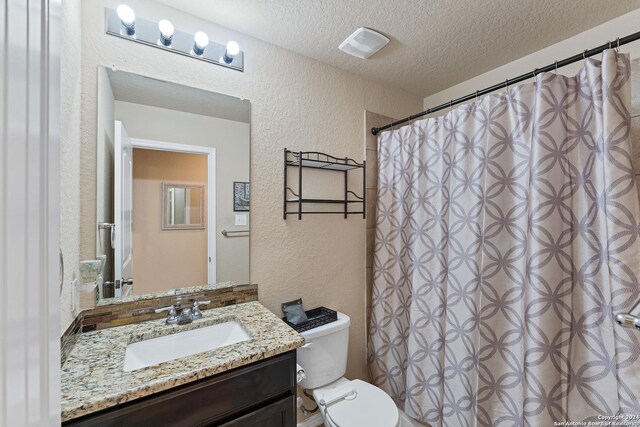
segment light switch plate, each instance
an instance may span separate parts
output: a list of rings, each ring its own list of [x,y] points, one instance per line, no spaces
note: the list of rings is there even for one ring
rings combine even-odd
[[[235,214],[235,226],[246,226],[247,224],[247,215],[245,214]]]

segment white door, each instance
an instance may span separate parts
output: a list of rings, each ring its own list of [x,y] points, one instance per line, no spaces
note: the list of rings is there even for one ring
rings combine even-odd
[[[115,169],[114,177],[115,183],[114,187],[115,249],[115,297],[125,296],[131,293],[133,285],[132,219],[132,152],[133,148],[122,122],[115,121],[114,155]]]
[[[70,142],[60,140],[60,73],[60,18],[62,14],[60,1],[46,0],[40,1],[4,0],[0,6],[0,64],[3,83],[0,87],[0,243],[0,355],[0,426],[23,427],[60,426],[60,310],[67,314],[70,309],[70,293],[64,293],[61,302],[62,282],[69,291],[72,273],[78,267],[72,264],[77,249],[64,235],[60,240],[60,205],[74,198],[73,190],[60,197],[60,146]],[[64,330],[71,322],[66,314],[62,319]],[[63,115],[65,120],[75,120],[75,116]],[[66,261],[66,275],[59,276]],[[75,11],[77,2],[67,8]]]

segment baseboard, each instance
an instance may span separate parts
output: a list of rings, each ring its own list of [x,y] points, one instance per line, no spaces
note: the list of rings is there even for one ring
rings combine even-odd
[[[308,418],[301,422],[297,422],[297,427],[318,427],[323,425],[323,420],[320,414],[318,413],[317,413],[312,416]]]

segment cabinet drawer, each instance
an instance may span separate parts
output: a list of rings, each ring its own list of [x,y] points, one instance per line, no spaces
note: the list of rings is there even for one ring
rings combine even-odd
[[[294,427],[296,418],[295,413],[296,409],[295,396],[290,396],[286,398],[267,406],[240,417],[232,421],[222,424],[221,427]]]
[[[66,422],[62,426],[80,426],[84,427],[95,426],[118,426],[151,425],[156,426],[187,427],[203,425],[212,425],[255,410],[260,407],[286,397],[295,395],[295,350],[281,355],[205,379],[134,401],[81,418]]]

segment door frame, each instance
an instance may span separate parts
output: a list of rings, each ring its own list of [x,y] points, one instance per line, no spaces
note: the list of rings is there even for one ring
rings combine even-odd
[[[212,147],[192,145],[144,139],[130,137],[131,146],[135,148],[183,153],[207,155],[207,223],[208,261],[208,284],[215,284],[217,280],[216,241],[216,155],[216,148]]]
[[[4,0],[0,8],[3,30],[0,36],[0,60],[3,64],[3,85],[0,89],[0,127],[2,131],[0,154],[0,321],[0,425],[41,427],[60,425],[60,349],[61,325],[60,320],[62,288],[69,289],[73,273],[77,267],[70,262],[79,246],[63,246],[60,241],[60,45],[62,7],[59,1],[44,0],[31,2]],[[74,144],[73,135],[67,143]],[[76,197],[75,193],[70,191],[69,197]],[[64,261],[68,270],[64,275]]]

